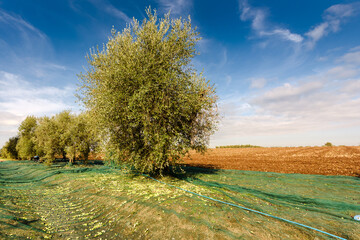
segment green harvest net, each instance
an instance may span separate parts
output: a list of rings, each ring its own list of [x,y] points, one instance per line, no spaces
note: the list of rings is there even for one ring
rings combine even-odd
[[[347,239],[360,239],[360,222],[354,220],[352,216],[360,214],[360,179],[355,177],[268,173],[234,170],[213,170],[187,167],[185,172],[161,179],[163,184],[132,172],[125,168],[112,168],[105,166],[68,166],[64,164],[49,166],[26,161],[0,161],[0,239],[178,239],[334,239],[322,233],[272,218],[200,197],[165,184],[170,184],[193,192],[304,224]]]

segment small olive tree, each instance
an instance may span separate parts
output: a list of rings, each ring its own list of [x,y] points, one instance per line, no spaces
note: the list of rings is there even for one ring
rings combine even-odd
[[[63,111],[51,117],[43,117],[39,119],[39,124],[35,131],[35,142],[37,146],[41,146],[42,150],[43,151],[48,162],[52,162],[56,156],[62,156],[63,159],[66,159],[66,147],[71,143],[71,138],[69,130],[73,122],[73,117],[69,111]]]
[[[332,147],[334,145],[330,142],[327,142],[323,145],[327,147]]]
[[[37,154],[36,149],[35,138],[34,140],[35,134],[35,130],[38,125],[37,120],[37,118],[33,116],[28,116],[20,125],[18,129],[19,139],[17,143],[16,148],[21,159],[29,159]]]
[[[186,20],[180,19],[171,20],[168,13],[162,19],[158,19],[156,11],[146,10],[147,18],[140,24],[135,18],[130,25],[121,32],[112,31],[112,36],[102,51],[93,49],[88,57],[89,68],[87,72],[79,74],[81,84],[79,97],[88,109],[91,116],[101,129],[108,148],[115,149],[122,160],[129,161],[138,171],[161,174],[185,155],[192,149],[199,151],[205,151],[210,135],[214,132],[218,117],[216,106],[217,97],[214,89],[204,77],[195,70],[191,63],[192,58],[196,55],[196,44],[200,39],[196,30],[191,25],[190,17]]]
[[[46,116],[44,117],[39,118],[39,126],[36,128],[35,133],[35,142],[37,146],[41,146],[41,148],[48,163],[52,162],[55,158],[55,156],[58,152],[59,140],[59,138],[56,132],[57,132],[57,126],[55,123],[54,118],[51,118]]]
[[[17,136],[9,139],[2,148],[1,151],[1,156],[8,159],[18,159],[18,152],[16,148],[17,142],[18,144],[19,137]]]
[[[87,162],[90,152],[95,153],[98,144],[97,139],[96,133],[93,128],[89,120],[86,112],[77,115],[73,115],[72,118],[71,124],[67,131],[67,135],[71,138],[66,148],[67,154],[68,152],[70,158],[70,162],[74,162],[77,157],[82,158]]]

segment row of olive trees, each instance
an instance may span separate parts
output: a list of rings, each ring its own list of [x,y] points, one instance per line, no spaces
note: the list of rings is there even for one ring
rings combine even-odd
[[[96,140],[96,135],[93,127],[84,113],[78,115],[72,114],[68,111],[64,111],[52,117],[46,117],[37,118],[33,116],[29,116],[20,124],[17,137],[10,138],[1,150],[1,155],[6,158],[17,159],[29,159],[34,156],[37,155],[44,158],[48,161],[52,161],[56,157],[69,158],[72,163],[78,156],[86,160],[87,160],[91,151],[95,151],[98,144]]]

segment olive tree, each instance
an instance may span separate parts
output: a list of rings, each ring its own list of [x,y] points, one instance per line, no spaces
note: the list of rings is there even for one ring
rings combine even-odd
[[[8,159],[18,159],[18,152],[16,148],[17,142],[18,144],[19,137],[17,136],[9,139],[2,148],[1,151],[1,156]]]
[[[86,161],[88,160],[90,152],[95,152],[97,145],[97,137],[93,128],[89,120],[86,112],[78,115],[73,115],[70,127],[67,130],[67,135],[71,138],[66,148],[67,154],[68,152],[70,158],[70,162],[74,162],[77,156],[82,158]]]
[[[34,139],[35,135],[35,130],[38,124],[37,122],[37,118],[33,116],[28,116],[20,125],[18,129],[19,139],[17,143],[16,148],[21,159],[29,159],[35,155],[36,155],[36,147]]]
[[[35,131],[35,140],[37,145],[42,147],[42,149],[44,152],[48,162],[50,162],[55,159],[56,156],[62,156],[63,159],[66,159],[66,147],[71,143],[71,138],[69,130],[72,124],[73,117],[69,111],[63,111],[51,117],[43,117],[39,119],[39,125]]]
[[[70,129],[71,129],[75,121],[76,117],[74,115],[73,116],[69,110],[65,110],[55,115],[54,118],[55,123],[56,127],[56,134],[59,138],[58,153],[61,154],[63,159],[66,159],[66,153],[67,155],[66,147],[70,145],[71,141],[71,133]]]
[[[192,149],[199,151],[205,151],[210,135],[215,131],[218,115],[216,109],[216,102],[217,98],[214,88],[204,76],[196,71],[191,61],[196,54],[196,43],[200,40],[199,33],[191,25],[190,16],[187,20],[181,19],[170,19],[170,14],[166,14],[162,19],[158,18],[157,13],[148,8],[146,12],[148,16],[140,23],[135,19],[121,32],[112,29],[112,35],[102,50],[92,49],[87,57],[89,66],[87,72],[79,74],[80,81],[79,98],[87,108],[92,118],[97,121],[97,126],[101,129],[109,149],[115,149],[122,160],[128,161],[137,169],[142,172],[161,174],[178,161]]]
[[[57,127],[53,118],[51,118],[46,116],[44,117],[39,118],[39,126],[36,128],[35,133],[35,139],[36,145],[41,146],[45,156],[45,157],[49,163],[50,162],[55,159],[55,154],[57,154],[58,153],[59,139],[56,133],[57,131]]]

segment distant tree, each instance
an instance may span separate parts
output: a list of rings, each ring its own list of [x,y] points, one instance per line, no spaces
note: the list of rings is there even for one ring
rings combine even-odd
[[[55,159],[55,156],[62,156],[63,159],[66,159],[66,148],[71,142],[70,129],[73,119],[70,111],[63,111],[50,118],[44,117],[39,119],[39,126],[36,128],[35,133],[36,144],[39,146],[42,146],[42,150],[44,151],[46,160],[50,162]]]
[[[1,158],[5,158],[5,152],[4,145],[0,150],[0,156]]]
[[[123,160],[128,160],[138,171],[161,174],[178,161],[192,149],[205,152],[210,135],[214,132],[217,122],[216,99],[215,90],[204,77],[196,71],[190,62],[196,53],[196,42],[200,40],[198,33],[191,25],[190,17],[186,20],[181,19],[170,20],[168,13],[162,19],[158,19],[156,11],[152,12],[150,8],[146,10],[147,18],[140,23],[134,19],[132,23],[120,33],[112,29],[112,36],[102,51],[97,50],[91,51],[88,58],[89,68],[87,72],[79,75],[81,84],[79,97],[88,109],[92,118],[97,121],[97,126],[101,129],[108,148],[115,149]]]
[[[56,133],[57,131],[57,127],[55,123],[54,118],[50,118],[46,116],[39,119],[39,126],[36,128],[35,133],[35,141],[38,146],[42,146],[42,150],[44,153],[44,155],[48,162],[52,162],[55,158],[55,154],[59,151],[57,149],[59,145],[59,139]]]
[[[323,145],[327,147],[332,147],[334,145],[330,142],[328,142]]]
[[[70,158],[70,162],[74,162],[77,156],[82,157],[87,162],[89,155],[91,151],[95,151],[97,145],[97,141],[95,133],[92,126],[89,121],[86,113],[82,113],[77,116],[73,116],[72,124],[68,129],[70,137],[70,142],[67,147],[66,150]]]
[[[34,156],[36,155],[35,136],[35,130],[38,124],[37,123],[37,118],[33,116],[28,116],[20,125],[18,129],[19,139],[18,144],[17,142],[16,148],[21,159],[29,159]]]
[[[19,137],[17,136],[9,139],[5,144],[1,150],[1,154],[4,158],[13,159],[18,159],[18,152],[16,148],[17,142],[18,144]]]
[[[58,150],[57,152],[61,155],[63,159],[66,159],[66,152],[67,154],[66,147],[71,144],[71,134],[70,130],[71,128],[74,124],[75,118],[71,113],[70,111],[66,110],[55,115],[54,119],[56,127],[56,135],[57,135],[59,139],[58,146],[57,145]]]

